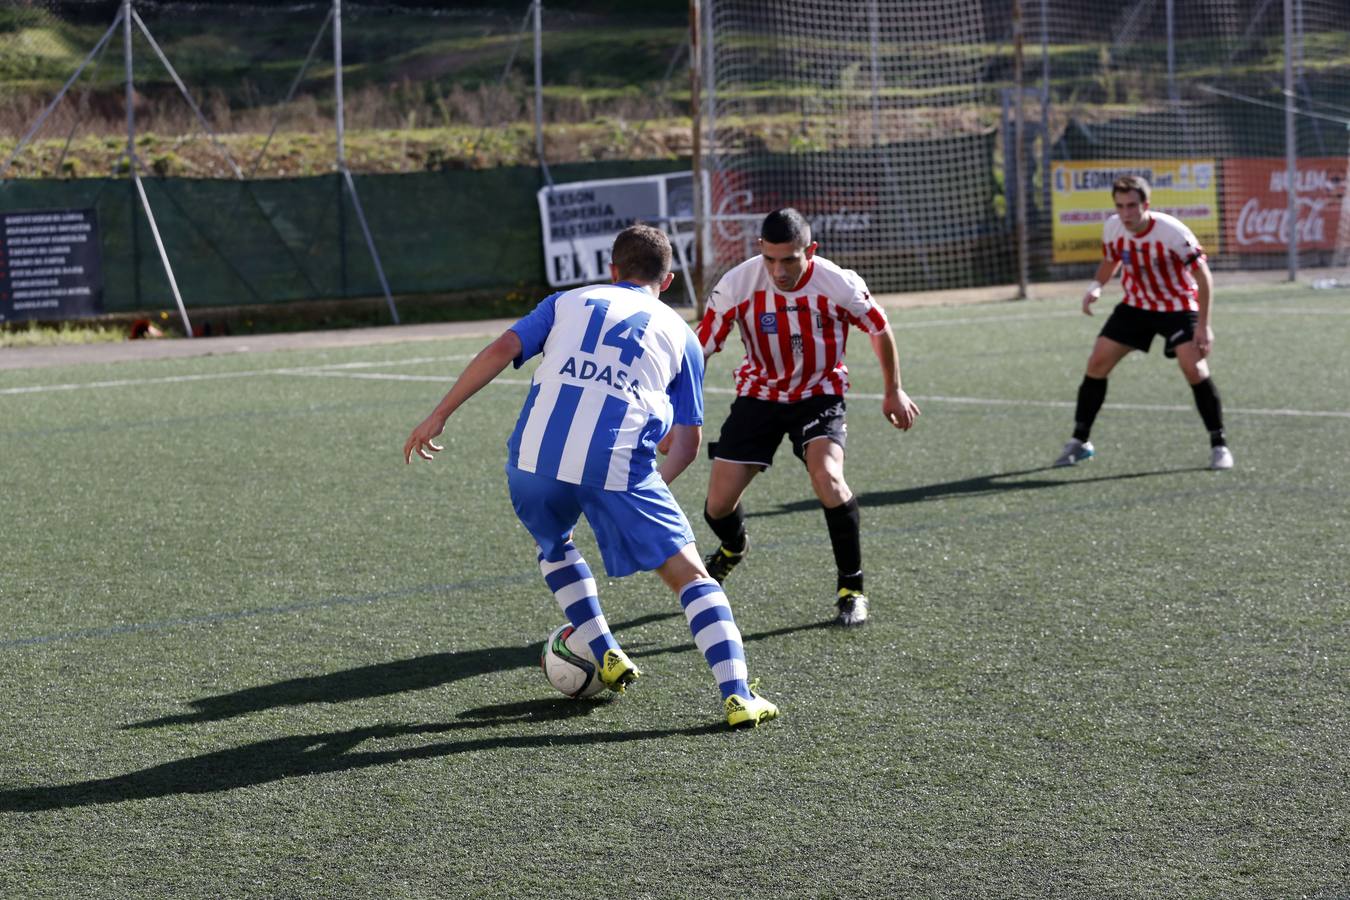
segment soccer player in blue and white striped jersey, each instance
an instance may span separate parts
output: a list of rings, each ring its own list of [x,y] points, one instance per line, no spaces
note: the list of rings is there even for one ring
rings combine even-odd
[[[667,485],[695,459],[701,441],[703,350],[688,325],[658,297],[673,281],[671,244],[662,230],[636,224],[618,235],[612,249],[611,284],[586,286],[550,296],[474,357],[430,415],[412,431],[403,450],[408,463],[414,452],[428,460],[442,448],[434,441],[458,407],[513,363],[516,367],[542,354],[515,428],[508,441],[507,477],[514,510],[537,544],[539,568],[561,609],[600,662],[600,679],[618,693],[641,674],[616,641],[601,610],[593,574],[571,539],[576,524],[584,513],[596,537],[606,570],[612,578],[652,569],[678,595],[696,643],[717,680],[730,726],[755,726],[778,715],[778,709],[749,685],[742,640],[723,588],[710,577],[698,553],[691,528]],[[667,456],[658,466],[657,447],[669,433]]]

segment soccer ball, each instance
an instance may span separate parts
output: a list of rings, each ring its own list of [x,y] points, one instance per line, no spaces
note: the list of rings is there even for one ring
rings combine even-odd
[[[573,698],[592,697],[606,688],[599,676],[599,667],[589,646],[576,633],[572,624],[565,624],[554,629],[547,639],[540,656],[540,665],[552,686],[566,696]]]

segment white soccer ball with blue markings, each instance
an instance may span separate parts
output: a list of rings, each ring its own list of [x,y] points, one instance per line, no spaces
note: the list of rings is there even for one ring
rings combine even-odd
[[[555,629],[547,638],[540,656],[540,664],[551,685],[561,693],[574,699],[594,696],[606,688],[599,676],[599,666],[586,642],[581,639],[571,624],[564,624]]]

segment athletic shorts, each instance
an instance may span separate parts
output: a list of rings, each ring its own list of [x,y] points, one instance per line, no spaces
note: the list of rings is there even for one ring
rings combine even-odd
[[[1193,340],[1198,317],[1196,311],[1159,312],[1144,310],[1121,302],[1115,308],[1099,335],[1147,353],[1155,335],[1164,337],[1164,355],[1168,358],[1176,358],[1176,346]]]
[[[846,435],[845,402],[843,396],[823,395],[788,403],[774,402],[739,396],[732,402],[730,412],[723,424],[717,441],[709,443],[708,450],[710,459],[760,466],[761,470],[771,466],[774,455],[785,435],[791,439],[794,454],[805,463],[805,445],[815,440],[827,439],[844,448]]]
[[[608,576],[619,578],[637,572],[657,569],[687,544],[695,542],[690,524],[660,475],[655,473],[635,489],[614,491],[568,483],[508,466],[506,470],[511,500],[517,516],[538,545],[546,560],[561,561],[580,517],[584,514],[596,538]]]

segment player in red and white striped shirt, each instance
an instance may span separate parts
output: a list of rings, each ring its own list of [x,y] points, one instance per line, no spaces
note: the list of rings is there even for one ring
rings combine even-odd
[[[1073,436],[1053,465],[1070,466],[1096,455],[1088,436],[1106,395],[1108,377],[1118,362],[1134,349],[1147,353],[1155,335],[1164,337],[1164,356],[1176,358],[1190,387],[1211,442],[1210,469],[1231,469],[1234,461],[1225,439],[1220,398],[1210,376],[1207,359],[1214,339],[1210,323],[1213,281],[1203,249],[1190,229],[1175,217],[1149,210],[1150,186],[1144,178],[1130,174],[1116,179],[1112,191],[1116,213],[1105,222],[1102,247],[1103,259],[1082,302],[1083,313],[1092,315],[1091,305],[1100,297],[1102,286],[1120,270],[1124,296],[1097,337],[1078,393]]]
[[[775,452],[785,436],[791,439],[794,454],[805,462],[814,491],[822,505],[838,571],[835,621],[843,625],[860,625],[868,618],[868,601],[863,591],[858,504],[844,478],[845,394],[849,385],[844,351],[852,327],[867,333],[880,364],[884,383],[882,413],[895,428],[908,430],[920,411],[902,389],[895,340],[884,312],[872,299],[860,276],[816,255],[808,224],[798,211],[788,208],[769,213],[761,227],[760,255],[742,263],[723,276],[714,289],[697,332],[706,358],[720,351],[733,326],[738,327],[746,353],[735,373],[736,397],[717,441],[708,446],[713,461],[704,518],[722,543],[707,559],[710,572],[720,583],[748,551],[741,498],[754,476],[770,466]]]

